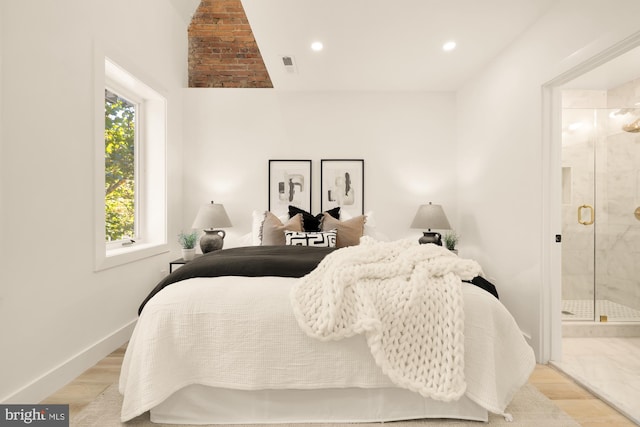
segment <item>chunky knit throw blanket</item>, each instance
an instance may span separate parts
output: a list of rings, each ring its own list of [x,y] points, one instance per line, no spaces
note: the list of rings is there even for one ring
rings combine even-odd
[[[466,385],[464,374],[464,318],[461,279],[469,280],[481,273],[481,267],[474,261],[461,259],[446,249],[432,244],[420,245],[415,241],[403,240],[391,242],[378,242],[363,236],[360,245],[341,249],[327,256],[314,271],[301,279],[291,292],[293,311],[300,326],[309,336],[322,340],[336,340],[364,333],[376,363],[396,385],[417,392],[426,397],[443,401],[457,400],[465,393]]]

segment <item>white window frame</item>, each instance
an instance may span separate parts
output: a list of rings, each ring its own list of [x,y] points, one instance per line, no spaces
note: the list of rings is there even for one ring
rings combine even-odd
[[[95,271],[103,270],[149,257],[168,252],[167,235],[167,214],[166,177],[167,101],[162,91],[131,63],[112,53],[108,55],[97,45],[95,51],[95,169],[95,219]],[[105,87],[129,100],[138,104],[137,119],[136,164],[136,233],[135,242],[129,245],[123,245],[124,242],[105,242],[105,181],[104,152],[105,148],[104,129],[104,93]]]

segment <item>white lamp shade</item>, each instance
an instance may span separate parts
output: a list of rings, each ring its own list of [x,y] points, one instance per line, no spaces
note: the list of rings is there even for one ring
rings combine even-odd
[[[411,228],[424,229],[428,229],[449,230],[451,227],[441,205],[429,203],[419,207],[411,225]]]
[[[193,229],[210,229],[226,227],[231,227],[232,225],[230,220],[223,205],[212,202],[209,204],[205,205],[200,208],[192,226]]]

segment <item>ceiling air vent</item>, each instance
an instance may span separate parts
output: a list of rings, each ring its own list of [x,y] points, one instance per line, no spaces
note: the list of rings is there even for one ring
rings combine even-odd
[[[281,57],[285,70],[290,73],[296,73],[297,71],[294,59],[292,56],[284,56],[284,55]]]

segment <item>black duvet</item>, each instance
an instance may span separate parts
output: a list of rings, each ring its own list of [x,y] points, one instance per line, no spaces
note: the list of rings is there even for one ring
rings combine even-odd
[[[322,259],[336,248],[327,248],[296,246],[249,246],[226,249],[210,252],[189,262],[164,278],[149,294],[139,307],[138,314],[140,314],[148,301],[156,294],[168,285],[184,280],[197,277],[239,276],[254,277],[264,276],[301,277],[315,269]]]
[[[193,260],[176,270],[165,278],[152,290],[139,307],[138,314],[140,314],[148,301],[165,287],[183,280],[200,277],[239,276],[253,277],[268,276],[291,277],[302,277],[315,269],[325,256],[337,248],[326,248],[282,245],[284,246],[252,246],[232,248],[211,252]],[[498,298],[498,294],[494,285],[483,278],[479,276],[468,282],[483,289]]]

